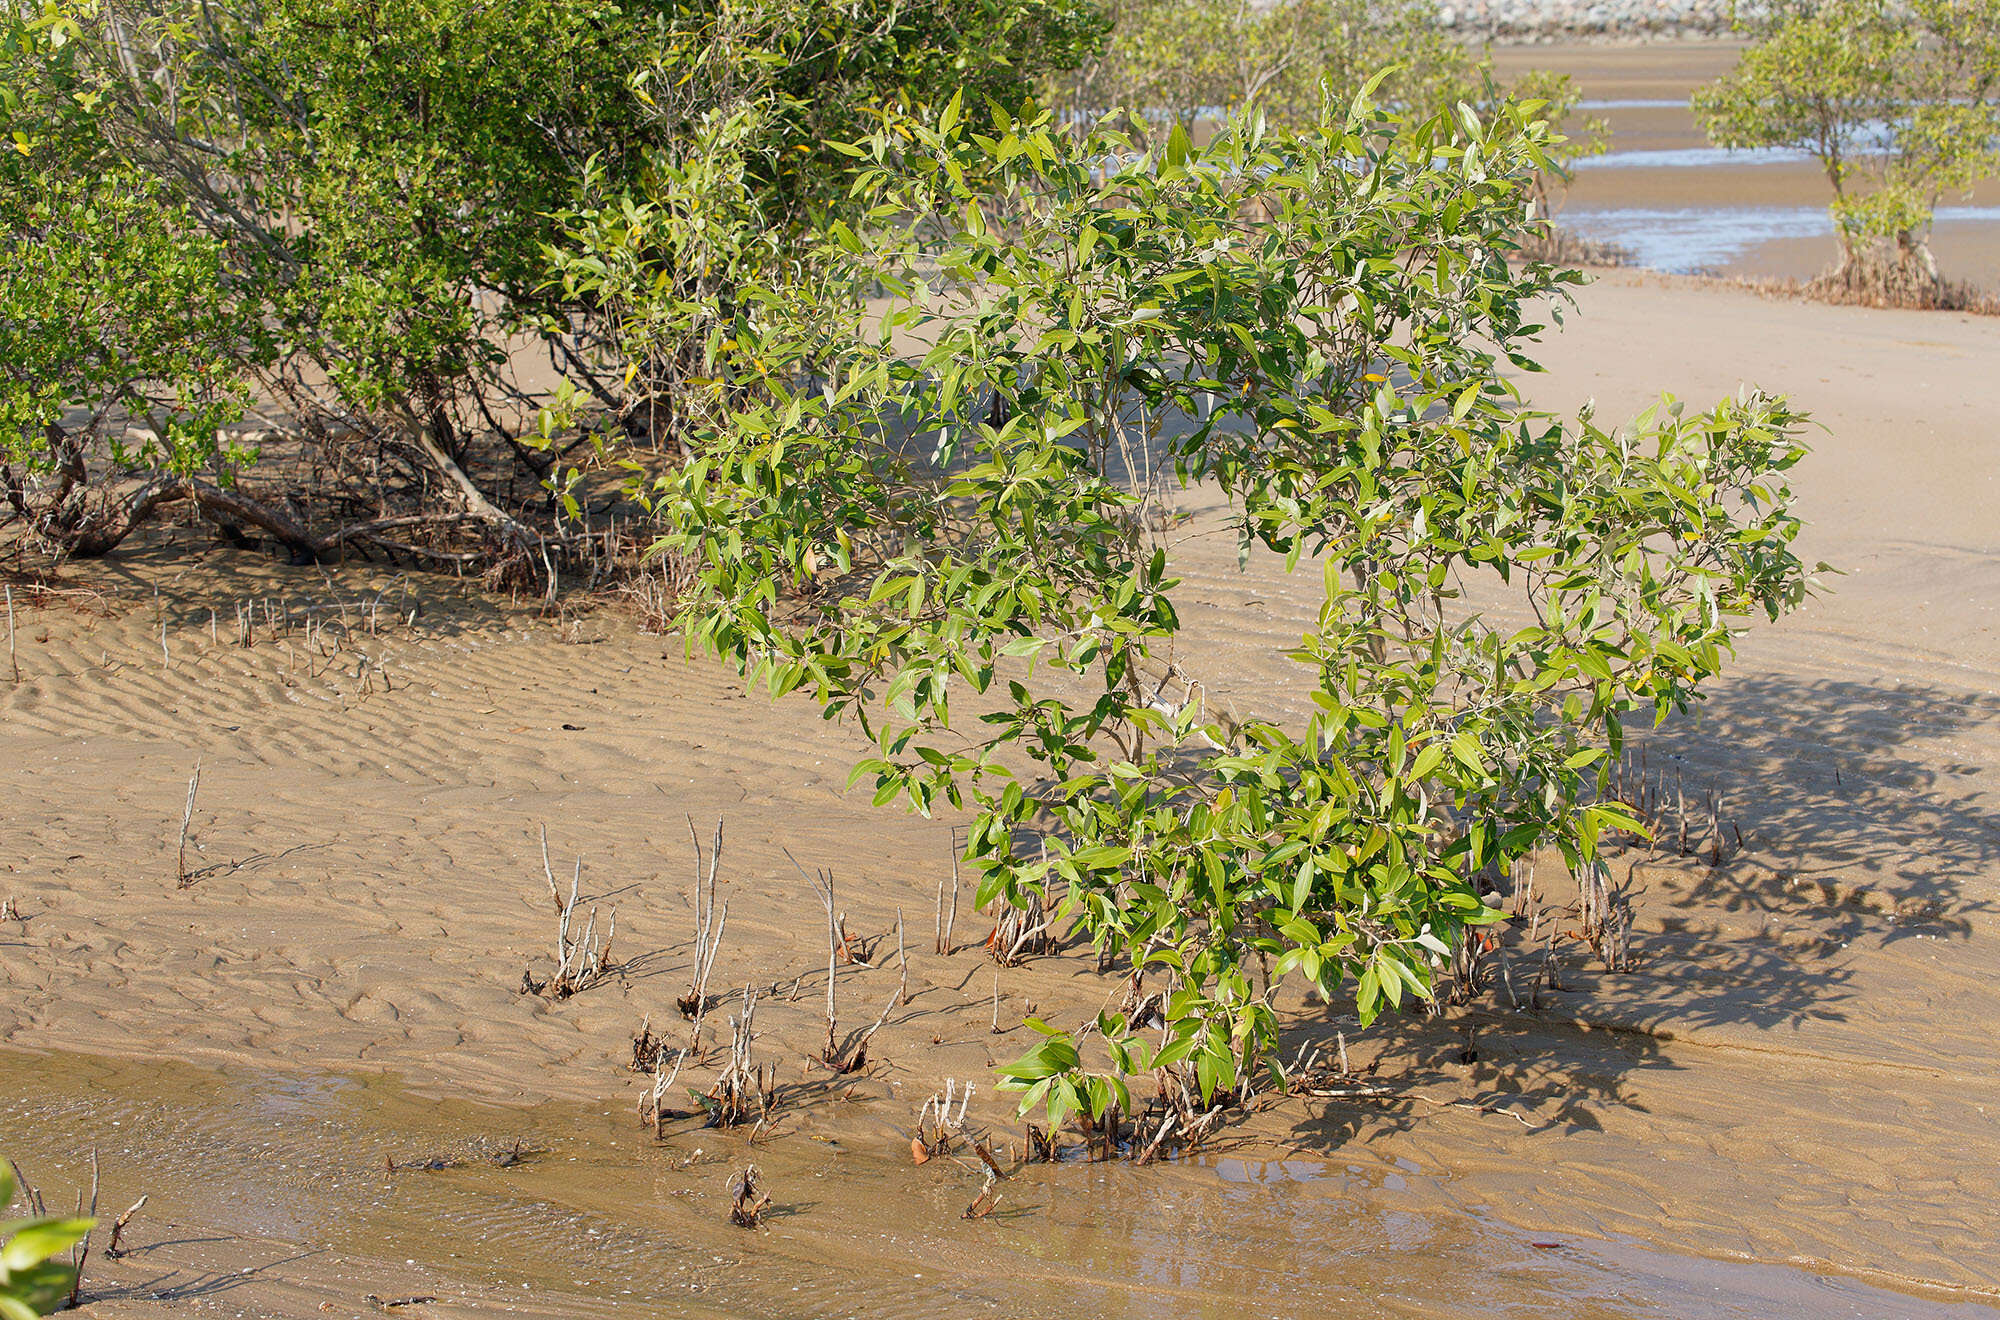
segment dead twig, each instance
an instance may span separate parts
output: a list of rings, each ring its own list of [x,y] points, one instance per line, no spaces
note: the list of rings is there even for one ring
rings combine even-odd
[[[603,981],[613,968],[609,955],[615,936],[616,908],[611,909],[606,930],[600,942],[597,931],[597,908],[592,906],[584,931],[572,937],[573,916],[579,893],[581,860],[576,862],[569,898],[559,904],[559,919],[555,951],[556,965],[552,976],[544,982],[536,982],[530,972],[524,972],[522,987],[523,993],[540,993],[556,999],[568,998]]]
[[[690,817],[688,822],[695,849],[695,871],[693,889],[695,920],[694,960],[689,994],[675,1001],[679,1011],[694,1022],[690,1048],[699,1056],[701,1031],[707,1002],[706,989],[727,918],[727,903],[716,904],[715,893],[723,836],[722,822],[718,821],[710,848],[704,888],[702,848]]]
[[[905,1006],[909,1003],[908,982],[908,964],[904,936],[904,922],[902,908],[897,909],[897,949],[900,972],[898,996],[897,1004]]]
[[[147,1203],[149,1196],[142,1195],[139,1199],[116,1218],[113,1223],[111,1237],[106,1250],[107,1257],[115,1259],[121,1255],[122,1236],[130,1221]]]
[[[195,805],[199,782],[200,764],[198,760],[190,780],[179,835],[177,854],[177,888],[184,889],[190,886],[197,877],[190,874],[186,864],[186,852],[192,815]]]

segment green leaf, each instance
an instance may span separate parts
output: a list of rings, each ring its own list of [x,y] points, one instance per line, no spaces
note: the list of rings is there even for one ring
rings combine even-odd
[[[95,1226],[95,1220],[88,1218],[47,1218],[29,1221],[0,1247],[0,1268],[10,1272],[19,1272],[52,1256],[82,1239]]]

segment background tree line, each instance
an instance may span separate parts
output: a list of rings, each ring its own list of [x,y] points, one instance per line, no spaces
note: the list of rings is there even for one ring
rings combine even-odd
[[[618,263],[636,260],[673,292],[683,320],[701,303],[724,315],[737,284],[795,260],[799,245],[851,210],[833,145],[863,135],[884,106],[940,106],[954,94],[1019,111],[1038,99],[1063,108],[1073,129],[1108,111],[1184,124],[1253,102],[1278,125],[1317,120],[1325,95],[1341,102],[1380,66],[1397,65],[1384,95],[1418,112],[1501,99],[1483,62],[1410,0],[1310,0],[1236,12],[1176,2],[1105,7],[1096,0],[880,3],[540,0],[500,7],[460,0],[10,1],[0,44],[0,389],[0,529],[15,553],[104,554],[160,509],[189,502],[230,541],[274,545],[293,561],[360,553],[484,571],[497,586],[547,585],[577,530],[558,476],[614,461],[674,462],[682,450],[702,327],[664,322],[656,290],[621,286]],[[641,339],[632,311],[642,293],[654,323]]]

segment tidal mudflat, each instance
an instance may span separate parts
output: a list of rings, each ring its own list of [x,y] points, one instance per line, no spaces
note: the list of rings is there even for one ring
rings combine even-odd
[[[101,1263],[99,1314],[371,1314],[377,1299],[436,1298],[423,1313],[587,1315],[641,1299],[655,1314],[1072,1313],[1290,1314],[1352,1303],[1408,1315],[1592,1315],[1986,1315],[2000,1302],[1992,1020],[2000,1007],[2000,679],[1996,325],[1981,318],[1812,306],[1635,272],[1604,276],[1542,347],[1536,401],[1623,415],[1661,383],[1700,403],[1751,383],[1788,392],[1828,428],[1798,476],[1812,557],[1842,569],[1797,616],[1753,634],[1701,713],[1645,738],[1648,773],[1700,804],[1723,846],[1626,852],[1616,864],[1636,889],[1635,970],[1606,976],[1578,956],[1529,1012],[1485,1008],[1358,1027],[1294,995],[1281,1000],[1289,1050],[1347,1043],[1359,1085],[1262,1104],[1184,1161],[1090,1165],[1074,1138],[1061,1161],[1014,1172],[982,1219],[964,1218],[985,1174],[966,1149],[914,1165],[910,1142],[926,1098],[972,1081],[967,1121],[1017,1157],[1025,1134],[991,1069],[1025,1049],[1024,1012],[1081,1020],[1117,994],[1078,947],[998,967],[965,890],[953,953],[935,952],[932,912],[950,869],[952,821],[887,816],[842,789],[861,737],[794,702],[769,703],[613,610],[552,619],[431,575],[259,565],[170,529],[45,591],[15,591],[17,682],[0,682],[0,894],[20,915],[0,922],[0,1115],[33,1122],[58,1161],[29,1169],[53,1203],[66,1201],[96,1146],[112,1208],[150,1194],[121,1259]],[[747,985],[780,1101],[763,1127],[642,1129],[631,1037],[685,994],[695,949],[688,820],[728,829],[717,892],[730,906],[710,985],[719,1037]],[[1190,629],[1243,687],[1281,692],[1306,595],[1214,534]],[[617,921],[612,976],[567,1000],[521,992],[556,962],[541,831],[563,888]],[[825,1031],[826,918],[789,857],[831,870],[856,958],[837,969],[843,1033],[884,1015],[865,1070],[838,1076],[810,1063]],[[727,1180],[754,1162],[773,1201],[755,1231],[729,1225]],[[231,629],[251,601],[265,621],[245,647]]]

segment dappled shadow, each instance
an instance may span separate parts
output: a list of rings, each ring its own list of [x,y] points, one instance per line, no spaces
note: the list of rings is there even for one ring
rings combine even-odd
[[[374,633],[391,637],[413,629],[427,636],[460,637],[506,628],[518,613],[505,595],[486,593],[475,579],[458,579],[449,573],[353,558],[324,564],[293,564],[263,551],[243,551],[215,542],[206,528],[173,524],[149,527],[103,558],[67,561],[50,584],[77,592],[103,593],[102,607],[130,612],[158,610],[178,651],[197,633],[206,639],[212,627],[221,644],[235,644],[239,609],[254,622],[254,645],[270,645],[275,634],[303,642],[308,623],[342,637]],[[198,563],[199,575],[187,572]]]
[[[1762,1033],[1867,1018],[1857,971],[1863,960],[1913,937],[1962,941],[2000,912],[2000,810],[1980,781],[1988,766],[1965,759],[1968,750],[2000,749],[2000,700],[1935,687],[1763,676],[1721,684],[1703,708],[1644,737],[1646,766],[1667,788],[1661,845],[1627,848],[1610,862],[1635,904],[1631,970],[1610,974],[1577,939],[1566,878],[1542,876],[1549,908],[1533,946],[1521,921],[1500,935],[1511,978],[1487,958],[1488,981],[1471,1003],[1436,1017],[1387,1015],[1363,1034],[1351,1016],[1308,1014],[1289,1030],[1285,1056],[1344,1029],[1367,1073],[1328,1085],[1328,1098],[1310,1099],[1298,1136],[1316,1144],[1375,1139],[1419,1125],[1447,1105],[1540,1133],[1595,1129],[1610,1108],[1639,1109],[1634,1074],[1681,1067],[1667,1051],[1675,1037],[1712,1031]],[[1559,989],[1532,987],[1553,934]],[[1689,852],[1681,856],[1673,826],[1683,794],[1691,821]]]
[[[1396,1015],[1380,1018],[1355,1045],[1356,1074],[1348,1079],[1308,1077],[1294,1088],[1306,1111],[1294,1127],[1295,1136],[1312,1147],[1333,1148],[1355,1141],[1367,1144],[1411,1129],[1456,1110],[1508,1128],[1514,1137],[1602,1130],[1598,1112],[1614,1107],[1644,1110],[1631,1079],[1638,1072],[1677,1069],[1658,1038],[1642,1031],[1585,1030],[1553,1016],[1475,1012],[1442,1016]],[[1324,1027],[1304,1033],[1317,1041]]]
[[[1988,766],[1955,758],[1966,749],[2000,751],[2000,699],[1923,685],[1795,679],[1768,675],[1725,682],[1693,716],[1673,720],[1646,741],[1655,776],[1678,780],[1706,832],[1706,808],[1696,803],[1713,791],[1731,849],[1740,829],[1743,859],[1763,864],[1703,868],[1684,892],[1667,898],[1674,907],[1738,913],[1818,907],[1840,917],[1839,937],[1967,934],[1974,918],[2000,913],[2000,887],[1989,878],[2000,865],[2000,808],[1980,782]]]

